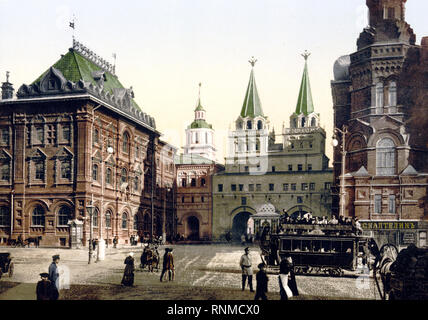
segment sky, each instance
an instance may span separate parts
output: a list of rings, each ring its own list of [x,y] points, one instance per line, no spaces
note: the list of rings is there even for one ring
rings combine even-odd
[[[0,82],[5,81],[5,72],[10,70],[10,79],[16,90],[23,84],[30,84],[72,47],[73,31],[68,24],[75,17],[75,38],[105,59],[114,63],[113,53],[117,53],[116,73],[124,87],[133,87],[136,101],[143,110],[155,118],[158,130],[163,134],[162,139],[181,149],[185,142],[185,129],[193,121],[200,82],[202,104],[207,112],[207,121],[214,126],[218,160],[223,163],[227,144],[227,132],[240,114],[251,69],[248,60],[253,56],[258,60],[254,69],[257,86],[263,109],[277,135],[281,133],[283,122],[289,127],[289,117],[295,111],[304,64],[301,54],[307,49],[311,54],[308,65],[315,111],[321,114],[321,125],[327,130],[326,153],[332,159],[333,112],[330,82],[333,78],[333,66],[337,57],[355,52],[357,37],[367,24],[367,8],[364,0],[298,0],[129,0],[117,1],[81,0],[65,1],[42,0],[36,1],[0,0]],[[406,6],[406,19],[416,32],[418,45],[423,36],[428,36],[428,0],[408,0]],[[279,135],[276,142],[283,141]]]

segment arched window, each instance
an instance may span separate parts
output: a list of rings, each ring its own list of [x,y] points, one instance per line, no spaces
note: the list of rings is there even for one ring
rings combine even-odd
[[[92,172],[92,177],[93,181],[98,181],[98,165],[94,164],[93,163]]]
[[[292,128],[297,128],[297,119],[295,118],[293,118],[291,124]]]
[[[394,175],[396,171],[395,168],[395,145],[392,139],[388,138],[384,138],[377,143],[376,152],[376,169],[377,175],[385,176],[386,175]]]
[[[98,208],[94,208],[93,217],[93,227],[98,227],[99,212]]]
[[[107,211],[105,215],[105,226],[106,228],[110,228],[111,226],[111,218],[112,214],[110,210],[107,210]]]
[[[128,214],[124,213],[122,215],[122,229],[126,229],[127,227],[127,215]]]
[[[134,230],[138,230],[138,226],[139,222],[138,215],[136,214],[134,215],[133,224],[133,228]]]
[[[39,205],[38,205],[33,209],[32,216],[32,226],[40,226],[44,227],[45,225],[45,210]]]
[[[197,179],[193,178],[191,180],[191,187],[196,187],[196,180]]]
[[[124,153],[128,153],[129,151],[129,134],[125,132],[123,136],[122,149],[122,150]]]
[[[238,130],[242,130],[243,129],[243,125],[242,121],[238,121],[237,124],[237,128]]]
[[[121,171],[121,181],[122,183],[126,183],[127,181],[127,172],[125,168],[124,167]]]
[[[382,108],[384,105],[384,88],[383,83],[380,82],[376,84],[376,107],[378,108]]]
[[[306,122],[306,118],[304,116],[301,120],[301,126],[302,128],[305,127]]]
[[[64,179],[71,179],[71,160],[69,159],[65,159],[61,161],[61,178]]]
[[[38,126],[38,128],[37,126],[35,130],[36,132],[36,136],[37,142],[43,144],[44,142],[44,128],[42,126]]]
[[[396,82],[392,81],[389,85],[389,106],[393,107],[397,106],[397,87]]]
[[[206,183],[206,182],[205,178],[201,178],[201,187],[204,187]]]
[[[93,135],[93,142],[94,144],[98,144],[99,142],[99,130],[97,129],[95,129]]]
[[[257,124],[257,128],[258,130],[262,130],[263,128],[263,123],[260,119]]]
[[[247,122],[247,129],[252,129],[252,123],[249,119]]]
[[[10,179],[10,161],[8,160],[4,162],[1,165],[0,179],[3,181],[9,181]]]
[[[317,119],[313,118],[311,120],[311,127],[315,127],[316,125],[316,120]]]
[[[108,184],[112,184],[112,170],[109,168],[107,168],[106,171],[106,183]]]
[[[68,222],[71,218],[71,211],[69,207],[67,206],[63,206],[59,209],[58,214],[58,218],[57,222],[58,226],[67,226],[68,224]]]
[[[8,207],[4,206],[3,206],[1,207],[0,208],[0,226],[10,226],[10,210]]]
[[[139,190],[139,178],[140,177],[136,176],[134,178],[134,190],[137,191]]]

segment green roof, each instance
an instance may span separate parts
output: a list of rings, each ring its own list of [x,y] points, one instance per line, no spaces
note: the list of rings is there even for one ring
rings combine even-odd
[[[303,74],[301,84],[298,100],[296,108],[295,114],[299,115],[303,113],[305,115],[307,115],[314,112],[314,108],[311,91],[309,77],[308,72],[307,61],[305,61],[305,65]]]
[[[96,71],[104,71],[105,76],[104,87],[104,91],[113,94],[113,89],[124,89],[124,86],[120,82],[117,77],[109,72],[104,70],[91,61],[87,59],[75,50],[70,49],[68,53],[62,56],[53,66],[55,68],[59,70],[67,80],[77,83],[80,80],[91,83],[96,86],[97,84],[92,74]],[[39,82],[49,70],[48,69],[36,80],[31,84],[35,84]],[[141,111],[141,109],[132,98],[131,100],[132,106]]]
[[[212,129],[212,125],[207,123],[205,120],[194,120],[190,126],[187,128],[192,129],[205,128]]]
[[[201,102],[199,97],[197,106],[195,110],[196,111],[204,111],[206,110],[202,107]]]
[[[264,117],[261,104],[256,85],[254,74],[254,70],[252,68],[249,81],[244,101],[241,112],[240,116],[244,118],[247,117],[254,118],[258,116]]]

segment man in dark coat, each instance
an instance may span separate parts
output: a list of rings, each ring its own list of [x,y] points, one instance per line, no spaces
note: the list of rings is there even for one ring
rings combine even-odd
[[[288,284],[293,294],[293,296],[298,296],[299,294],[297,286],[296,277],[295,279],[294,265],[292,261],[292,259],[290,255],[286,255],[285,258],[286,259],[282,259],[280,264],[280,268],[281,270],[281,266],[285,267],[284,264],[286,265],[289,270],[289,279]]]
[[[172,251],[172,249],[170,248],[166,248],[165,251],[163,258],[163,267],[160,278],[161,283],[163,280],[164,275],[168,270],[168,273],[169,281],[174,280],[175,273],[174,266]]]
[[[59,297],[59,275],[58,266],[57,266],[60,260],[60,256],[59,255],[55,255],[53,256],[52,257],[53,261],[49,267],[48,272],[49,270],[48,275],[49,279],[52,284],[53,291],[54,291],[52,295],[52,300],[57,300]]]
[[[134,253],[132,252],[130,252],[128,258],[127,256],[124,262],[124,263],[126,266],[124,270],[124,273],[121,284],[125,286],[133,286],[134,282],[134,272],[135,268],[134,267],[134,259],[133,257]]]
[[[260,300],[258,299],[267,300],[267,298],[266,294],[268,291],[268,282],[269,280],[265,270],[265,266],[266,267],[264,263],[260,263],[258,266],[259,270],[256,276],[256,283],[257,281],[256,289],[255,300]]]
[[[41,279],[37,284],[36,288],[36,292],[37,300],[56,300],[55,297],[55,293],[56,289],[55,289],[53,284],[52,283],[48,278],[49,278],[49,274],[47,273],[40,273]]]

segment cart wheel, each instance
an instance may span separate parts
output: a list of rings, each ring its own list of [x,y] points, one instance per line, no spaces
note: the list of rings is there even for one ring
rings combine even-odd
[[[8,274],[10,278],[11,277],[13,276],[14,268],[14,263],[12,262],[11,264],[10,262]]]

